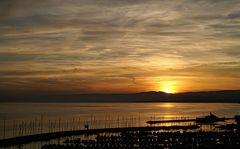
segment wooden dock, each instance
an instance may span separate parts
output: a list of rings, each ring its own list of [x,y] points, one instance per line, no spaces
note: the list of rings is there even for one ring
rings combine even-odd
[[[193,119],[182,119],[168,120],[151,120],[146,122],[146,123],[151,125],[161,123],[172,123],[177,122],[175,123],[180,122],[197,122],[198,123],[197,119],[199,118],[195,118]],[[218,118],[219,121],[232,120],[237,119],[237,117],[232,117],[228,118],[222,117],[224,118]],[[209,123],[211,123],[210,121]]]

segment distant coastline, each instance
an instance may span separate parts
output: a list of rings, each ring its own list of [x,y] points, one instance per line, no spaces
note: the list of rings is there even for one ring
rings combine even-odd
[[[190,92],[173,94],[169,94],[162,92],[157,92],[153,91],[149,92],[134,93],[122,94],[78,94],[46,95],[31,95],[13,96],[15,95],[9,96],[0,96],[0,102],[210,102],[217,103],[215,102],[232,103],[240,103],[240,90],[225,90],[221,91],[214,91],[194,92]]]

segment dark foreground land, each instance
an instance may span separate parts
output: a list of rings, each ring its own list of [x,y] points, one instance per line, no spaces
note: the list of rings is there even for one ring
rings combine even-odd
[[[96,136],[95,139],[87,139],[81,140],[80,138],[76,139],[67,139],[61,144],[47,144],[42,146],[42,149],[196,149],[202,148],[205,149],[240,149],[240,132],[186,132],[182,133],[178,132],[163,132],[141,131],[136,132],[124,132],[117,134],[106,135],[106,134]]]

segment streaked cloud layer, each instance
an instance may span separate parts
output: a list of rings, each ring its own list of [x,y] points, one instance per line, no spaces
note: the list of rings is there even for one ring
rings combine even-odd
[[[81,93],[90,92],[135,92],[153,90],[161,90],[163,84],[170,84],[180,91],[218,90],[223,89],[240,89],[240,4],[239,0],[120,0],[25,0],[0,0],[0,7],[0,90],[6,92],[27,93],[50,92],[54,93],[61,92]]]

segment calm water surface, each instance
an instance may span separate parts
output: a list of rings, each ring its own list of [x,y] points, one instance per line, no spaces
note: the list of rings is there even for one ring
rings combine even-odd
[[[93,128],[135,126],[145,126],[147,120],[156,119],[154,120],[165,119],[173,119],[177,117],[187,117],[192,118],[209,114],[211,112],[219,116],[230,117],[236,115],[240,115],[240,104],[234,103],[0,103],[0,118],[1,122],[0,127],[1,134],[0,138],[7,138],[17,136],[46,132],[79,129],[84,129],[84,125],[87,124]]]

